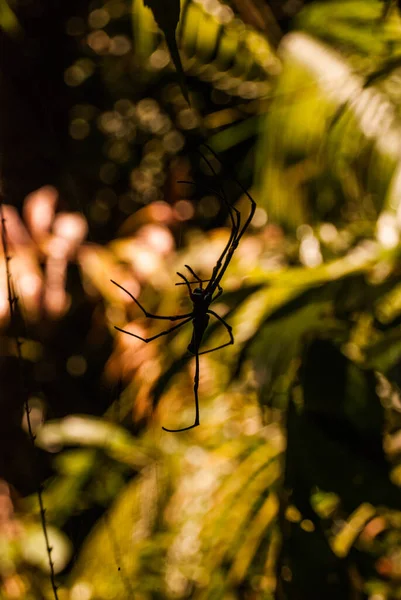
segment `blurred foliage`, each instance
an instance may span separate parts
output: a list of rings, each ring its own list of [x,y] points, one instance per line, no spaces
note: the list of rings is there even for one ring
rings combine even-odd
[[[2,0],[0,3],[0,24],[3,29],[10,34],[14,34],[20,32],[20,26],[16,17],[16,16],[10,7],[7,0]]]
[[[53,27],[64,32],[62,103],[54,102],[65,119],[58,147],[47,128],[44,142],[27,124],[23,136],[34,160],[4,124],[4,209],[13,285],[19,296],[18,332],[10,322],[5,269],[0,276],[1,367],[0,484],[0,597],[46,600],[53,597],[36,487],[41,487],[60,600],[152,598],[316,600],[338,598],[385,600],[401,598],[400,331],[400,85],[401,21],[397,3],[361,0],[266,3],[262,0],[183,0],[166,26],[155,2],[111,0],[70,7]],[[193,419],[194,358],[186,351],[191,337],[190,325],[149,345],[115,330],[114,325],[148,338],[161,330],[110,279],[124,286],[152,312],[175,316],[191,307],[185,287],[176,287],[176,273],[186,263],[207,279],[229,236],[227,212],[215,191],[222,186],[245,219],[250,204],[232,174],[256,197],[257,209],[251,228],[236,250],[222,282],[225,291],[214,309],[232,325],[236,344],[200,358],[201,427],[175,436],[160,428],[184,426]],[[0,4],[0,25],[7,40],[19,23],[24,35],[13,37],[14,50],[29,60],[31,44],[36,1],[19,6]],[[203,337],[205,349],[225,343],[226,330],[213,321]],[[195,150],[204,139],[222,155],[222,163],[210,155],[214,175]],[[36,454],[27,443],[26,399],[36,440]],[[16,333],[22,341],[20,360],[14,344]],[[174,52],[175,34],[185,80]],[[38,163],[43,167],[40,186],[35,171]],[[51,99],[43,88],[40,102]]]
[[[166,10],[166,5],[160,0],[145,0],[145,6],[149,6],[152,11],[155,20],[163,32],[169,51],[170,55],[178,74],[181,90],[188,103],[189,101],[188,90],[185,81],[185,77],[177,45],[176,36],[176,30],[180,20],[180,0],[170,1],[169,10]]]

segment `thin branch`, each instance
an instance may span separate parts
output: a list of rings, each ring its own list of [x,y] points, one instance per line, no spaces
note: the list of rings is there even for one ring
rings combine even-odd
[[[15,293],[10,266],[11,257],[8,246],[6,224],[6,220],[4,216],[3,199],[2,193],[0,191],[0,209],[1,231],[2,249],[3,249],[6,274],[8,300],[10,316],[10,328],[15,341],[17,358],[19,370],[19,378],[20,394],[22,398],[27,420],[28,432],[33,448],[36,452],[35,439],[36,437],[33,431],[30,415],[31,410],[28,401],[28,396],[26,390],[21,348],[22,344],[19,338],[18,331],[18,326],[16,321],[18,304],[18,297]],[[40,519],[45,540],[47,554],[50,572],[50,580],[55,600],[59,600],[55,578],[54,564],[51,556],[52,550],[48,534],[46,520],[46,510],[44,506],[42,488],[40,481],[37,486],[37,494],[40,512]]]

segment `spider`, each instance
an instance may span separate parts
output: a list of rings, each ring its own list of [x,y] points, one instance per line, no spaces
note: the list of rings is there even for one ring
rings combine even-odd
[[[228,267],[240,240],[250,224],[256,209],[256,204],[250,194],[237,182],[249,200],[251,205],[249,214],[244,224],[241,225],[241,213],[229,203],[222,187],[217,190],[203,185],[214,193],[222,201],[228,210],[231,226],[231,232],[228,240],[213,269],[210,279],[203,281],[189,265],[183,265],[196,281],[189,281],[187,277],[178,271],[177,275],[183,280],[175,285],[186,285],[192,305],[192,311],[181,315],[171,316],[165,316],[153,314],[147,311],[142,305],[130,292],[113,280],[111,282],[129,295],[146,317],[161,320],[166,320],[171,322],[180,321],[179,323],[149,338],[145,338],[115,326],[118,331],[125,333],[148,343],[160,337],[168,334],[191,322],[193,326],[193,330],[191,340],[187,348],[189,352],[195,356],[194,396],[195,402],[195,418],[192,425],[178,429],[161,428],[168,432],[177,432],[186,431],[198,426],[200,422],[198,390],[199,386],[199,356],[221,349],[234,343],[232,328],[220,315],[210,309],[210,305],[222,295],[223,291],[220,283]],[[214,348],[199,352],[202,340],[210,320],[210,316],[214,317],[226,330],[230,340]],[[216,172],[207,158],[200,153],[215,177]],[[195,185],[194,182],[180,181],[182,183]],[[198,284],[196,288],[192,290],[191,285]],[[217,157],[213,151],[207,146],[210,151]],[[203,287],[204,282],[208,284]]]

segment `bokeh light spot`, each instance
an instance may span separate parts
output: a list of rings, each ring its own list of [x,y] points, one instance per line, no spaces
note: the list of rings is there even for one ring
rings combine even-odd
[[[302,240],[304,238],[313,236],[313,230],[311,226],[307,224],[303,224],[298,227],[296,231],[296,235],[298,240]]]
[[[335,241],[338,235],[338,233],[337,229],[334,224],[330,223],[324,223],[320,226],[319,230],[319,234],[322,241],[326,243],[331,243]]]
[[[107,153],[109,158],[114,161],[119,163],[123,163],[127,162],[130,158],[130,151],[129,146],[126,141],[121,140],[113,142],[109,148]]]
[[[110,46],[111,42],[110,37],[102,30],[98,30],[100,31],[95,31],[91,33],[87,37],[87,44],[92,50],[98,54],[104,54],[108,53]]]
[[[153,220],[164,223],[169,223],[172,219],[173,213],[172,209],[166,202],[162,201],[154,202],[150,208],[150,215]]]
[[[263,208],[257,207],[255,211],[255,213],[252,220],[252,226],[257,227],[262,227],[267,223],[268,217],[266,212]]]
[[[220,206],[218,200],[213,196],[204,196],[199,202],[198,206],[198,210],[201,215],[206,218],[213,218],[218,214]]]
[[[130,117],[134,115],[135,113],[135,106],[130,99],[120,99],[115,102],[114,106],[116,111],[118,111],[121,115]]]
[[[96,29],[100,29],[104,27],[108,24],[110,20],[110,16],[107,10],[101,8],[92,11],[89,16],[88,21],[91,28]]]
[[[138,102],[137,106],[137,110],[138,116],[141,120],[150,117],[154,118],[155,114],[159,112],[159,107],[158,103],[154,100],[150,98],[144,98]]]
[[[64,80],[67,85],[71,87],[75,87],[80,85],[87,78],[84,71],[81,66],[73,65],[66,69],[64,75]]]
[[[170,61],[170,56],[168,52],[163,49],[158,49],[152,53],[149,59],[149,63],[151,67],[158,70],[166,67]]]
[[[314,531],[315,529],[315,527],[312,521],[308,519],[305,519],[301,521],[300,526],[303,530],[310,533]]]
[[[178,220],[183,221],[191,219],[194,215],[194,208],[191,202],[187,200],[180,200],[174,204],[174,214]]]
[[[183,148],[185,143],[185,139],[183,135],[178,131],[174,130],[167,133],[163,138],[163,144],[165,149],[169,152],[173,153],[177,153]]]
[[[128,6],[123,2],[111,0],[105,4],[105,8],[108,12],[111,18],[113,19],[117,19],[121,18],[124,14],[128,12],[129,14],[129,6]]]
[[[90,128],[89,123],[85,120],[81,118],[77,118],[72,120],[70,124],[69,131],[71,137],[76,140],[83,140],[88,136],[90,132]]]
[[[28,399],[29,417],[30,424],[32,432],[35,434],[44,421],[44,404],[42,400],[35,396],[33,396]],[[24,411],[22,422],[22,427],[25,431],[29,431],[28,420],[26,411]]]
[[[142,240],[145,244],[149,246],[158,253],[162,255],[168,255],[174,248],[174,240],[170,231],[166,228],[159,225],[152,224],[148,224],[143,226],[138,230],[137,235],[138,239]]]
[[[75,64],[80,68],[82,69],[85,74],[86,78],[91,76],[95,70],[95,66],[94,61],[88,58],[83,58],[78,60],[77,60]]]
[[[71,592],[71,600],[89,600],[92,596],[92,586],[85,581],[82,581],[77,583],[72,587]]]
[[[66,213],[58,213],[54,221],[53,230],[55,234],[71,242],[76,242],[80,243],[85,237],[87,233],[87,225],[86,221],[82,215],[78,213]]]
[[[109,111],[102,114],[98,120],[98,125],[101,130],[106,133],[112,134],[116,134],[121,130],[123,123],[120,114],[116,111]]]
[[[177,121],[178,125],[183,129],[188,130],[193,129],[199,126],[200,122],[199,117],[196,112],[192,109],[184,109],[178,114]]]
[[[122,56],[128,53],[131,49],[131,42],[127,36],[121,35],[117,35],[111,39],[110,49],[110,53],[116,56]]]
[[[87,362],[85,358],[81,355],[72,355],[67,359],[66,364],[66,369],[69,374],[75,377],[82,376],[86,372],[87,368]]]

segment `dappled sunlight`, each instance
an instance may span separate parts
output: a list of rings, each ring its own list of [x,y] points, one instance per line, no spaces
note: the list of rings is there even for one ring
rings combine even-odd
[[[383,212],[380,216],[377,223],[377,238],[384,248],[388,248],[389,249],[394,248],[398,245],[399,241],[400,234],[399,229],[399,225],[395,216],[388,212]]]
[[[87,235],[86,220],[80,214],[66,213],[56,213],[58,194],[54,188],[47,186],[32,193],[25,199],[23,213],[27,228],[15,209],[7,204],[3,207],[8,237],[10,244],[10,269],[19,299],[19,305],[29,321],[38,321],[44,313],[53,318],[60,318],[68,309],[70,303],[68,294],[65,290],[68,262],[74,259],[77,251]],[[4,322],[6,315],[4,300],[8,296],[6,280],[4,278],[0,290],[0,317]]]
[[[22,532],[21,527],[16,517],[10,486],[4,480],[0,480],[0,529],[1,533],[9,538],[15,538],[20,536]]]
[[[158,253],[148,246],[137,242],[134,238],[130,240],[121,240],[114,242],[114,251],[118,258],[130,264],[138,278],[142,282],[156,276],[158,280],[163,276],[162,262],[159,258]]]
[[[46,186],[30,194],[25,201],[23,211],[24,219],[35,241],[39,243],[50,234],[51,227],[54,220],[58,198],[58,194],[56,189],[50,186]]]
[[[174,249],[174,240],[169,230],[165,227],[150,224],[143,226],[137,231],[136,236],[141,243],[142,239],[144,244],[150,247],[150,248],[163,256],[168,256]]]
[[[120,377],[125,382],[130,382],[134,374],[140,366],[148,361],[154,361],[158,355],[158,350],[157,345],[146,344],[141,340],[121,332],[117,332],[116,337],[116,346],[112,355],[105,366],[105,377],[113,381],[118,381]],[[121,326],[128,332],[143,337],[148,336],[148,329],[134,322],[131,323],[123,323]]]
[[[58,318],[66,313],[70,305],[69,297],[63,288],[64,281],[59,278],[59,274],[57,273],[54,278],[49,278],[44,297],[44,306],[51,318]]]
[[[68,253],[72,254],[83,241],[86,237],[88,230],[86,220],[80,214],[64,213],[58,213],[54,219],[53,230],[55,236],[64,240],[68,243]]]
[[[90,244],[81,247],[78,254],[78,262],[83,274],[84,286],[88,283],[92,286],[94,293],[101,293],[101,295],[110,301],[118,301],[125,304],[131,303],[132,299],[119,288],[111,283],[110,278],[115,277],[127,289],[134,294],[138,294],[140,288],[139,284],[132,275],[130,275],[127,269],[117,264],[115,259],[113,253],[99,245]]]
[[[9,264],[11,270],[15,277],[15,282],[16,290],[20,295],[21,308],[26,312],[27,317],[33,321],[37,321],[40,317],[41,310],[40,303],[43,292],[44,284],[44,278],[36,259],[35,253],[26,246],[18,247],[18,254],[13,255],[12,259]],[[6,273],[2,272],[0,276],[0,314],[4,325],[9,321],[9,303]]]
[[[401,382],[400,188],[401,176],[401,21],[398,3],[377,0],[269,2],[250,0],[184,0],[172,2],[167,13],[163,2],[112,0],[86,7],[11,6],[0,19],[12,60],[3,84],[6,103],[3,182],[3,243],[0,253],[0,372],[0,597],[8,600],[147,600],[151,598],[242,600],[360,598],[390,600],[401,595]],[[21,36],[7,24],[7,14],[21,20]]]
[[[318,239],[312,234],[303,236],[300,245],[300,262],[308,267],[316,267],[322,263],[322,256],[320,251],[320,247]]]

